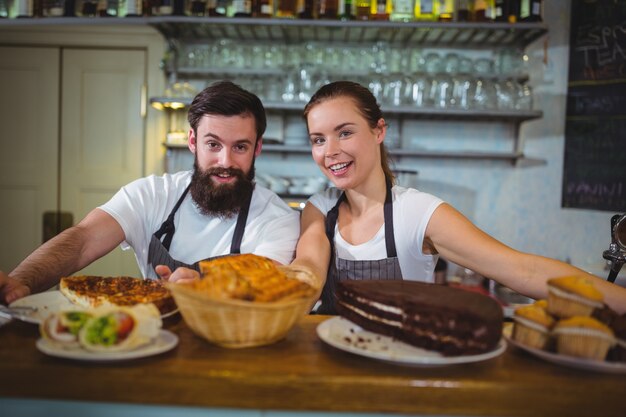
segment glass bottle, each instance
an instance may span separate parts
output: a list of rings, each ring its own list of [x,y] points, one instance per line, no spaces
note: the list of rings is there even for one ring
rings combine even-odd
[[[354,4],[353,0],[339,0],[338,4],[338,8],[339,18],[342,20],[355,20],[354,8]]]
[[[520,20],[526,22],[542,22],[542,0],[522,0],[520,7]]]
[[[371,3],[371,11],[370,20],[389,20],[389,13],[387,9],[387,0],[373,0]]]
[[[471,9],[470,5],[471,1],[469,0],[457,0],[456,11],[456,20],[460,22],[466,22],[472,20],[471,15]]]
[[[177,16],[184,16],[185,14],[185,0],[173,0],[172,3],[172,15]]]
[[[435,0],[416,0],[415,16],[416,20],[429,21],[437,20],[438,16],[435,9]]]
[[[76,5],[76,1],[74,0],[65,0],[64,5],[64,9],[63,16],[66,17],[74,17],[76,16],[75,9]]]
[[[252,4],[251,0],[233,0],[233,17],[252,17]]]
[[[95,17],[97,14],[97,0],[82,0],[79,4],[79,9],[76,15],[83,17]]]
[[[494,21],[499,22],[504,22],[508,21],[508,12],[507,1],[505,0],[495,0],[494,17]]]
[[[10,9],[9,0],[0,0],[0,18],[8,18]]]
[[[449,22],[453,20],[455,11],[454,0],[439,0],[439,9],[438,20],[441,21]]]
[[[337,19],[338,15],[338,0],[318,0],[318,19]]]
[[[252,11],[253,17],[263,18],[267,18],[272,17],[273,13],[273,5],[272,0],[252,0]]]
[[[276,8],[275,17],[280,18],[290,18],[292,19],[297,17],[298,9],[298,0],[278,0]]]
[[[407,22],[409,21],[413,21],[415,17],[415,0],[394,0],[392,4],[392,8],[390,16],[390,20],[395,21],[403,21]]]
[[[507,15],[506,13],[507,18],[506,20],[510,23],[515,23],[520,20],[520,14],[521,0],[505,0]]]
[[[494,19],[495,11],[495,4],[494,0],[475,0],[474,5],[473,20],[478,22],[491,21]]]
[[[127,0],[123,3],[125,3],[125,8],[124,12],[120,13],[119,12],[119,16],[124,17],[135,17],[142,16],[143,12],[143,0]]]
[[[43,15],[46,17],[58,17],[63,16],[64,8],[64,0],[47,0],[44,4]]]
[[[370,16],[371,2],[370,0],[356,0],[356,19],[359,20],[369,20]]]
[[[33,17],[33,0],[18,0],[17,3],[17,9],[16,17],[18,18],[22,18]]]
[[[207,6],[207,1],[205,0],[190,0],[188,3],[188,9],[189,7],[187,14],[191,16],[196,16],[200,17],[205,15],[206,14]]]

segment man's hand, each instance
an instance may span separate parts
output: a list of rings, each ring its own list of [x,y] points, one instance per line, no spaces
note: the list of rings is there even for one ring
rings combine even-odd
[[[182,283],[190,283],[196,280],[200,280],[200,274],[196,271],[192,269],[188,268],[182,267],[177,268],[173,273],[170,268],[164,265],[157,265],[155,268],[155,272],[159,275],[161,279],[171,282]]]
[[[0,272],[0,302],[4,303],[9,304],[18,299],[26,296],[32,293],[29,287],[21,282],[15,279],[10,277],[1,271]]]

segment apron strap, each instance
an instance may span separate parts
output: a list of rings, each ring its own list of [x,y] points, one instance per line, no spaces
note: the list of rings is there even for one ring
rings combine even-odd
[[[190,188],[190,183],[184,191],[173,208],[168,217],[161,226],[154,234],[155,237],[160,240],[165,234],[165,237],[162,241],[163,246],[169,251],[170,246],[175,230],[174,216],[180,207]]]
[[[249,194],[246,203],[242,207],[239,213],[232,240],[231,245],[230,254],[239,254],[242,252],[240,250],[243,237],[248,216],[250,206],[253,192],[253,189]]]
[[[387,254],[387,258],[393,258],[397,257],[397,253],[395,243],[394,234],[393,211],[391,185],[390,180],[386,180],[386,197],[384,205],[384,211],[385,241]]]

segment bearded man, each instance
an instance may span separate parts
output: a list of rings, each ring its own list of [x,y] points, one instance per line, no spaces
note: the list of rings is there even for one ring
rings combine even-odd
[[[40,247],[15,268],[9,276],[0,271],[0,300],[9,303],[21,297],[50,288],[64,276],[69,276],[110,252],[118,245],[133,249],[140,269],[145,278],[169,278],[173,270],[194,272],[198,270],[199,261],[230,254],[252,253],[270,258],[280,264],[287,264],[292,260],[299,233],[299,215],[271,191],[254,184],[254,163],[261,150],[266,124],[265,109],[257,96],[230,82],[213,83],[195,97],[188,111],[188,146],[194,157],[194,170],[142,178],[125,186],[106,203],[90,212],[78,225],[66,230]]]

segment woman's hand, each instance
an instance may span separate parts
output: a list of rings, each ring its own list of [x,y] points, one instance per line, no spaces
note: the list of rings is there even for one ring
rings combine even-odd
[[[159,275],[161,279],[169,282],[182,283],[190,283],[200,279],[200,274],[196,271],[192,269],[184,267],[179,267],[173,273],[170,268],[164,265],[157,265],[155,268],[155,272]]]

